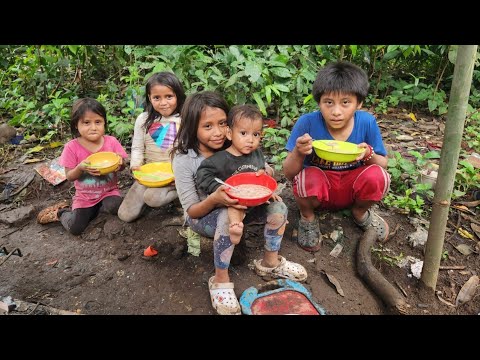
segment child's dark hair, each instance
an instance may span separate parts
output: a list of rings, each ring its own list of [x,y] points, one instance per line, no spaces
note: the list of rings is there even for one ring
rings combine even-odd
[[[103,105],[96,100],[92,98],[82,98],[75,101],[72,107],[71,114],[71,119],[70,126],[73,137],[80,137],[80,134],[77,127],[79,122],[85,115],[88,110],[102,117],[105,122],[104,126],[105,128],[105,132],[107,132],[107,118],[106,111]]]
[[[349,62],[334,62],[336,63],[331,63],[320,69],[313,85],[313,97],[318,104],[323,94],[336,93],[355,94],[359,103],[363,102],[367,95],[368,94],[369,84],[367,75],[363,69]]]
[[[253,120],[258,120],[263,121],[262,115],[260,111],[256,106],[249,104],[243,105],[237,105],[233,107],[228,114],[227,121],[228,125],[232,130],[238,120],[242,118],[245,118]]]
[[[172,115],[176,114],[181,112],[186,97],[185,92],[183,86],[175,74],[168,72],[158,72],[150,76],[146,84],[145,91],[145,110],[147,113],[147,118],[144,124],[145,131],[147,131],[155,119],[160,115],[154,108],[149,98],[151,92],[151,88],[157,85],[160,85],[168,87],[173,90],[176,96],[177,100],[177,106]]]
[[[175,139],[175,144],[171,151],[171,155],[172,159],[177,150],[180,153],[187,154],[189,149],[193,149],[199,155],[199,142],[197,137],[197,133],[200,119],[204,110],[208,107],[222,109],[227,115],[229,112],[229,106],[223,97],[218,93],[211,91],[204,91],[190,95],[186,100],[181,113],[181,125]]]

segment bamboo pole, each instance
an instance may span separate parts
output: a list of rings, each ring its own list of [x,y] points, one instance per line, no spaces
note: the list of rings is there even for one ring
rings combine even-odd
[[[460,45],[458,49],[450,95],[449,107],[441,155],[438,177],[436,185],[429,230],[425,252],[425,258],[421,278],[422,283],[433,292],[436,286],[443,247],[450,203],[459,155],[472,79],[473,69],[477,51],[477,45]]]

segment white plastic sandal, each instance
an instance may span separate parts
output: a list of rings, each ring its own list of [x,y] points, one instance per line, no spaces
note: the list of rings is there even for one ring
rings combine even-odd
[[[215,276],[212,276],[208,282],[212,306],[216,310],[219,315],[241,315],[241,308],[237,298],[234,291],[234,285],[232,282],[224,283],[213,283]]]
[[[277,266],[273,268],[269,268],[261,265],[262,260],[254,260],[255,270],[258,276],[264,276],[269,275],[276,278],[282,278],[289,279],[295,281],[303,281],[307,279],[307,271],[302,265],[286,260],[283,256],[277,255],[280,262]]]

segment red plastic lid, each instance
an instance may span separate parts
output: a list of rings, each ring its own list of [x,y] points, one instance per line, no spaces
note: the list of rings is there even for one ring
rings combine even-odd
[[[278,292],[257,298],[251,306],[252,314],[257,315],[283,315],[287,314],[308,315],[320,315],[316,308],[313,305],[306,296],[299,292],[290,290],[286,290],[284,291]]]

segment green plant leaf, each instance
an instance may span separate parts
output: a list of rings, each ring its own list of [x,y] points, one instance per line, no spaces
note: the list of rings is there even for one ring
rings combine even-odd
[[[259,107],[260,110],[265,117],[267,114],[265,105],[262,99],[261,98],[259,93],[254,93],[253,95],[254,99]]]
[[[36,146],[32,148],[31,148],[25,152],[25,154],[29,154],[31,153],[38,152],[44,149],[44,147],[40,145],[38,145]]]
[[[229,49],[230,53],[239,61],[241,60],[241,55],[239,50],[237,46],[230,46]]]
[[[440,154],[438,151],[435,150],[427,152],[424,156],[426,159],[439,159],[441,155]]]
[[[253,83],[257,82],[261,75],[262,69],[257,63],[249,62],[247,62],[245,68],[245,73],[249,78],[249,80]]]
[[[297,77],[296,82],[296,89],[297,93],[302,94],[304,92],[305,88],[305,84],[302,78],[301,77]]]
[[[69,50],[74,54],[76,55],[77,53],[77,51],[79,47],[78,45],[68,45]]]
[[[397,57],[402,53],[398,50],[394,50],[389,52],[388,52],[383,56],[383,60],[386,61],[388,61]]]
[[[269,85],[265,88],[265,92],[268,105],[269,104],[271,103],[271,86]]]
[[[432,100],[428,100],[428,107],[429,111],[433,112],[437,107],[438,105],[436,101]]]
[[[53,142],[49,143],[49,147],[52,148],[54,148],[59,147],[65,145],[61,142],[57,141],[58,142]]]
[[[313,99],[313,94],[310,94],[304,98],[303,103],[304,104],[308,103],[309,101]]]
[[[282,78],[289,78],[291,77],[291,73],[290,72],[287,68],[281,67],[274,67],[269,69],[271,73],[272,72],[275,75]]]
[[[387,53],[393,52],[394,51],[398,49],[399,47],[399,45],[389,45],[387,48]]]
[[[288,92],[286,93],[290,92],[290,89],[286,86],[282,84],[275,83],[274,85],[276,89],[279,89],[277,90],[284,92]]]
[[[236,83],[238,77],[238,73],[234,73],[236,74],[232,75],[225,85],[224,87],[227,88],[231,86]]]
[[[280,96],[280,92],[279,91],[276,87],[276,84],[272,84],[270,87],[277,96]]]

